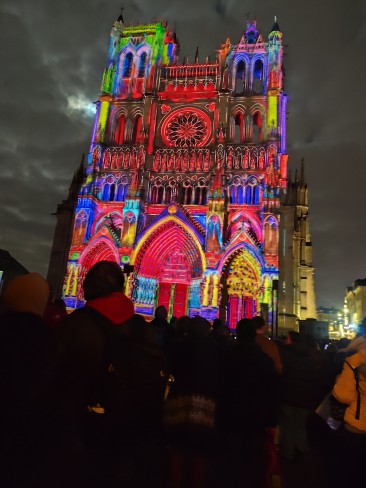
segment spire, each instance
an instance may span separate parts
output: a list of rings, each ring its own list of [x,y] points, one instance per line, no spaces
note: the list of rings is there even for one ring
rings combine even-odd
[[[123,12],[124,8],[125,7],[121,6],[121,12],[117,20],[119,22],[120,22],[124,24]]]
[[[277,16],[274,16],[274,23],[272,27],[271,32],[281,32],[280,28],[277,22]]]
[[[300,179],[300,185],[303,186],[305,185],[305,174],[304,163],[304,159],[302,156],[301,162]]]
[[[197,45],[195,55],[195,64],[198,64],[199,62],[199,48]]]

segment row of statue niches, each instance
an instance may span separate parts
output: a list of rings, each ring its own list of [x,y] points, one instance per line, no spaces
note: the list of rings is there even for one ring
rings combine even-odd
[[[180,172],[192,171],[202,171],[206,172],[211,169],[214,158],[209,149],[195,149],[161,150],[157,150],[153,158],[152,170],[156,172],[163,172],[176,171]],[[215,159],[220,166],[229,169],[265,169],[270,163],[274,165],[277,158],[277,148],[271,145],[268,149],[245,146],[236,148],[229,146],[226,151],[222,150],[218,151]],[[133,169],[141,167],[144,163],[145,159],[145,154],[143,149],[115,148],[108,148],[104,153],[102,157],[102,169]],[[101,155],[99,146],[93,149],[92,161],[95,165],[99,163]]]
[[[158,150],[154,156],[152,169],[156,172],[180,171],[184,172],[188,171],[193,172],[210,171],[212,158],[209,150],[192,150],[162,151]],[[272,163],[274,165],[277,158],[277,153],[276,148],[272,147],[267,151],[263,148],[259,149],[255,148],[235,148],[229,147],[225,153],[218,153],[217,160],[221,167],[229,169],[258,169],[263,170]]]

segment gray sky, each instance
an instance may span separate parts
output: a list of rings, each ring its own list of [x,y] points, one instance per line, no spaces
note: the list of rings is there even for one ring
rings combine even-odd
[[[311,223],[316,282],[317,305],[342,305],[345,287],[355,280],[366,276],[366,238],[364,189],[366,174],[363,144],[366,134],[365,62],[364,47],[366,40],[366,2],[362,0],[246,0],[153,0],[124,0],[124,16],[126,24],[161,19],[176,27],[181,46],[181,56],[193,58],[196,46],[200,45],[200,57],[210,56],[228,36],[234,44],[240,39],[248,13],[256,17],[259,29],[266,38],[273,23],[273,16],[277,15],[286,47],[285,65],[286,73],[285,88],[290,98],[288,125],[288,149],[292,171],[305,157],[306,175],[309,187]],[[46,274],[55,221],[51,213],[55,211],[57,203],[66,197],[69,184],[83,152],[87,152],[91,135],[93,102],[98,98],[107,52],[110,28],[120,12],[121,0],[2,0],[0,6],[0,247],[6,249],[28,269]]]

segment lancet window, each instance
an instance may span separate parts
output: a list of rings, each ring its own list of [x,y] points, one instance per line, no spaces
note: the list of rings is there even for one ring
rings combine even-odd
[[[140,139],[142,127],[142,118],[139,114],[139,116],[137,116],[134,122],[134,126],[132,139],[134,143],[138,143]]]
[[[120,115],[117,119],[115,128],[114,137],[115,143],[119,145],[122,145],[124,141],[125,123],[125,119],[124,115]]]
[[[268,217],[264,224],[264,253],[271,255],[277,255],[278,241],[278,227],[277,220],[273,217]]]
[[[234,121],[234,142],[235,144],[239,144],[243,142],[244,136],[244,116],[242,112],[238,112],[235,116]]]
[[[123,69],[123,77],[125,78],[129,78],[131,75],[133,63],[133,55],[130,51],[129,53],[127,53],[124,60]]]
[[[262,94],[263,90],[264,73],[263,66],[263,62],[261,59],[257,59],[254,64],[253,73],[253,92],[256,94]]]
[[[82,245],[84,241],[87,225],[87,217],[86,212],[82,211],[77,214],[75,221],[75,225],[74,238],[73,245],[78,246]]]
[[[206,184],[204,180],[200,180],[195,188],[194,195],[194,203],[198,205],[205,205],[207,202],[207,188]]]
[[[143,52],[140,57],[139,64],[138,73],[138,77],[144,77],[145,75],[146,66],[147,56],[146,52]]]
[[[253,114],[252,119],[252,142],[256,144],[257,144],[262,142],[262,119],[261,115],[259,111],[257,111]]]
[[[235,93],[238,94],[242,94],[244,90],[245,86],[246,67],[245,63],[242,59],[237,65],[236,69],[235,78]]]

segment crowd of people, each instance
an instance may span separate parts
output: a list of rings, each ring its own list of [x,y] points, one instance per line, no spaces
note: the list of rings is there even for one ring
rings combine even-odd
[[[324,472],[316,475],[324,480],[324,486],[340,487],[353,486],[362,472],[362,459],[366,449],[366,331],[362,330],[354,341],[343,340],[323,350],[311,337],[292,332],[281,340],[270,340],[266,334],[266,325],[262,317],[240,320],[234,332],[216,318],[212,324],[201,316],[172,318],[168,324],[165,306],[156,307],[153,321],[147,323],[143,316],[134,313],[133,303],[124,295],[124,276],[119,265],[103,260],[91,268],[83,283],[85,306],[68,315],[62,301],[50,302],[48,284],[39,274],[31,273],[14,278],[4,289],[1,296],[0,333],[0,488],[86,487],[90,488],[141,487],[178,488],[233,487],[266,488],[281,486],[285,488],[300,487],[302,483],[285,476],[288,467],[315,449]],[[344,413],[338,422],[332,417],[335,406]]]

